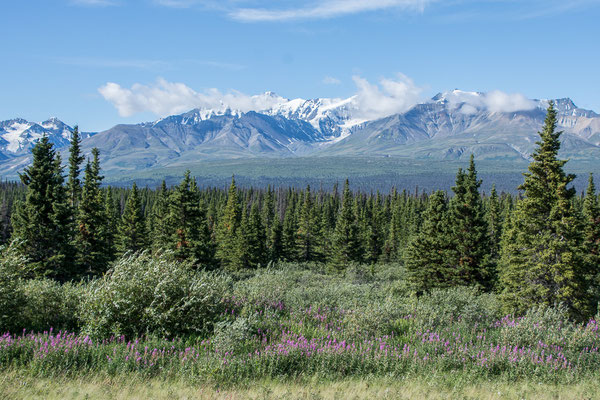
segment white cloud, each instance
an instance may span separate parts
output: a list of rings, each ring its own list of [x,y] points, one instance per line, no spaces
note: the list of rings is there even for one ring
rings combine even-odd
[[[268,93],[252,96],[236,91],[224,93],[216,89],[209,89],[203,92],[198,92],[182,83],[173,83],[159,78],[156,83],[151,85],[135,84],[130,88],[125,88],[116,83],[109,82],[98,89],[99,93],[116,108],[121,116],[126,117],[142,112],[151,112],[161,117],[184,112],[196,108],[213,109],[221,111],[228,109],[237,110],[242,112],[267,110],[279,104],[285,103],[287,99]],[[377,84],[373,84],[358,76],[352,77],[358,89],[356,93],[352,98],[353,110],[352,118],[367,120],[375,119],[406,111],[419,102],[421,90],[406,76],[399,74],[397,79],[383,79]]]
[[[338,79],[334,77],[329,76],[325,76],[322,81],[324,84],[331,85],[337,85],[341,84],[341,81]]]
[[[367,80],[358,76],[354,76],[353,78],[358,90],[354,101],[358,111],[354,117],[369,120],[380,118],[407,111],[419,102],[422,89],[414,84],[411,79],[402,74],[398,74],[397,80],[389,79],[382,79],[379,85],[369,83]]]
[[[110,0],[71,0],[71,3],[76,5],[91,6],[110,6],[117,5],[116,1]]]
[[[192,6],[198,3],[198,1],[196,0],[155,0],[154,2],[159,5],[167,7],[178,8],[187,8]]]
[[[143,85],[136,82],[130,89],[124,88],[117,84],[110,82],[99,88],[99,92],[104,98],[115,106],[121,116],[126,117],[142,112],[148,111],[162,117],[184,112],[194,108],[202,108],[222,110],[229,108],[244,112],[268,109],[282,102],[281,98],[266,94],[257,96],[249,96],[237,91],[223,93],[216,89],[210,89],[202,93],[195,91],[183,83],[171,83],[161,78],[153,85]]]
[[[466,114],[474,114],[477,110],[484,109],[493,112],[512,112],[530,110],[536,108],[536,103],[519,93],[508,93],[497,90],[486,93],[467,92],[456,90],[443,95],[451,105],[462,106],[460,111]]]
[[[374,11],[392,8],[410,9],[415,10],[422,11],[426,5],[437,0],[319,0],[306,7],[280,10],[267,8],[239,8],[232,11],[228,14],[233,18],[242,21],[250,22],[267,21],[282,21],[300,19],[324,19],[363,12]]]

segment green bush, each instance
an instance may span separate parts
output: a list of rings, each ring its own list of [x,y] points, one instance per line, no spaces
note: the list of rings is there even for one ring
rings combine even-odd
[[[459,322],[471,325],[488,325],[501,317],[501,309],[500,304],[496,296],[492,294],[479,293],[476,289],[468,287],[458,287],[449,289],[436,289],[427,294],[413,301],[411,308],[405,311],[413,315],[417,324],[424,328],[435,328],[447,326],[452,323]]]
[[[503,341],[514,345],[523,346],[530,346],[539,344],[541,342],[552,345],[564,345],[565,338],[571,336],[572,332],[575,328],[574,324],[570,322],[568,308],[562,305],[555,306],[557,307],[537,306],[532,308],[526,312],[525,316],[516,320],[514,324],[507,324],[502,327],[501,334]]]
[[[37,279],[22,282],[21,288],[24,298],[24,306],[22,311],[23,323],[22,328],[39,332],[53,328],[57,330],[61,329],[65,330],[74,331],[79,328],[79,321],[77,317],[78,307],[82,297],[83,289],[82,284],[76,285],[69,283],[61,284],[55,281],[48,279]]]
[[[17,253],[15,245],[0,248],[0,332],[5,332],[10,331],[14,332],[23,329],[22,312],[24,305],[24,294],[21,286],[22,282],[23,270],[26,264],[26,259]]]
[[[156,257],[145,251],[144,253],[126,255],[116,262],[103,278],[91,282],[87,288],[80,310],[85,332],[95,337],[107,337],[113,334],[131,337],[149,333],[167,337],[182,335],[205,335],[212,332],[214,323],[218,321],[225,308],[223,300],[226,296],[230,285],[230,279],[219,273],[194,270],[192,263],[176,261],[167,255]]]

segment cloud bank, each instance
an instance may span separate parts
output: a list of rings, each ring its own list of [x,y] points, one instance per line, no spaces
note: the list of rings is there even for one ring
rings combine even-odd
[[[519,111],[531,110],[536,107],[536,103],[523,95],[518,93],[507,93],[497,90],[486,93],[465,92],[456,90],[455,91],[444,94],[446,100],[457,107],[461,107],[460,111],[466,114],[472,114],[482,109],[492,112],[505,112],[507,113]]]
[[[160,117],[182,113],[195,108],[223,111],[228,109],[244,112],[269,110],[276,106],[284,104],[289,100],[269,92],[257,95],[250,95],[234,90],[223,92],[214,88],[199,92],[182,83],[169,82],[162,78],[149,85],[137,83],[128,88],[112,82],[107,83],[98,89],[103,98],[112,104],[121,116],[127,117],[144,112],[150,112]],[[373,120],[408,111],[413,106],[424,101],[422,95],[423,89],[403,74],[398,74],[394,79],[384,78],[375,84],[360,76],[354,76],[353,80],[356,86],[356,92],[350,99],[352,120]],[[444,94],[444,98],[453,106],[466,114],[472,114],[481,110],[493,112],[512,112],[536,108],[536,103],[521,94],[496,91],[485,93],[465,92],[456,90]]]
[[[199,108],[223,110],[229,108],[243,112],[265,110],[271,108],[277,104],[281,103],[282,99],[274,96],[266,95],[250,96],[237,91],[223,93],[217,89],[209,89],[204,92],[198,92],[182,83],[173,83],[159,78],[156,83],[152,85],[134,84],[130,89],[124,88],[115,83],[109,82],[98,89],[99,93],[108,101],[113,104],[121,116],[126,117],[142,112],[151,112],[161,117],[184,112],[194,108]]]
[[[324,19],[370,11],[375,11],[392,8],[409,9],[422,11],[426,5],[427,5],[435,0],[325,0],[321,0],[312,3],[308,6],[297,8],[286,9],[254,8],[239,8],[234,10],[229,13],[230,17],[237,20],[248,22],[273,21],[282,21],[302,19]]]

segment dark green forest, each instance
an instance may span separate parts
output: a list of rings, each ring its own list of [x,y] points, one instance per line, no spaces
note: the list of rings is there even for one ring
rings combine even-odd
[[[353,264],[377,265],[397,262],[405,266],[410,288],[416,296],[435,290],[469,285],[481,291],[499,293],[505,312],[522,314],[532,305],[565,304],[574,319],[581,320],[595,314],[600,294],[598,280],[600,249],[600,208],[591,173],[586,193],[578,195],[570,185],[575,176],[564,172],[565,161],[558,158],[560,132],[556,132],[556,113],[551,105],[537,148],[517,196],[493,190],[483,195],[473,156],[467,170],[459,169],[451,192],[439,191],[431,193],[392,190],[388,193],[351,191],[348,182],[332,188],[238,188],[233,177],[229,190],[202,187],[188,171],[178,185],[169,188],[164,182],[159,189],[106,187],[102,185],[101,156],[96,149],[87,161],[80,151],[80,139],[77,129],[73,132],[67,168],[63,167],[60,155],[44,137],[33,149],[33,164],[22,172],[20,183],[6,182],[0,185],[0,238],[7,248],[16,249],[26,260],[26,275],[32,278],[48,277],[62,283],[102,276],[119,257],[134,252],[168,253],[177,260],[190,262],[198,269],[224,271],[237,274],[283,261],[321,263],[332,272],[342,272]]]

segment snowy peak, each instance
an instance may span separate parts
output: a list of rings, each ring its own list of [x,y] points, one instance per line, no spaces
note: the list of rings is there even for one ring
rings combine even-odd
[[[34,122],[30,122],[22,118],[18,118],[0,122],[0,152],[11,155],[15,155],[28,154],[30,150],[45,134],[57,148],[67,146],[70,140],[73,128],[63,122],[55,117],[53,117],[45,121],[38,123]],[[82,138],[90,137],[94,133],[82,133]]]

